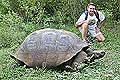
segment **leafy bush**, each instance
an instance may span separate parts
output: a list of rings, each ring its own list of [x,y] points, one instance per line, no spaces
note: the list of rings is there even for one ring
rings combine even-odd
[[[67,26],[61,23],[57,24],[51,23],[52,18],[53,20],[52,16],[51,18],[46,18],[44,22],[42,23],[44,24],[35,24],[31,22],[25,23],[24,23],[23,19],[16,14],[17,13],[11,12],[7,12],[9,13],[5,15],[1,14],[0,17],[0,48],[5,47],[13,47],[15,48],[22,43],[22,42],[26,36],[36,30],[38,30],[42,28],[50,28],[65,29],[66,27]]]
[[[43,24],[45,20],[46,23],[46,18],[51,18],[52,16],[52,21],[56,23],[63,22],[61,23],[68,24],[72,24],[70,23],[74,24],[78,18],[79,17],[79,13],[84,10],[86,5],[90,2],[90,0],[85,1],[83,0],[73,0],[75,1],[71,0],[5,0],[0,2],[1,7],[0,10],[3,13],[1,14],[6,14],[9,12],[7,11],[12,11],[22,18],[23,18],[24,22],[31,22],[37,24]],[[113,1],[113,2],[97,0],[95,1],[96,0],[92,1],[94,0],[91,1],[94,2],[97,6],[97,7],[99,10],[103,10],[107,11],[111,14],[112,14],[111,18],[117,21],[119,20],[119,9],[120,11],[119,7],[118,0]],[[102,5],[101,3],[102,1]]]
[[[25,34],[23,30],[22,32],[20,26],[22,23],[21,17],[20,19],[17,15],[16,17],[16,14],[12,13],[13,14],[9,13],[11,14],[3,15],[1,13],[0,17],[1,21],[0,19],[0,45],[1,43],[0,48],[3,47],[11,47],[16,45],[20,43],[21,43],[22,39],[25,37]]]
[[[76,17],[78,17],[80,10],[81,12],[81,8],[80,1],[78,0],[68,0],[70,1],[66,0],[6,0],[1,3],[1,4],[5,6],[1,8],[6,8],[6,10],[3,10],[7,12],[8,11],[12,11],[17,14],[24,19],[24,22],[31,22],[37,24],[41,24],[45,21],[46,17],[48,18],[50,17],[54,17],[54,22],[59,23],[59,22],[66,23],[74,23],[76,21]],[[2,9],[1,11],[3,12]],[[55,18],[56,17],[58,18]]]

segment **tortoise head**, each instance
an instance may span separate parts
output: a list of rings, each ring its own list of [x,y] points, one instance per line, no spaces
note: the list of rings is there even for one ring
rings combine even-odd
[[[90,59],[90,62],[92,62],[96,59],[101,59],[99,58],[105,57],[103,56],[107,53],[103,50],[95,50],[97,51],[93,51],[93,54]]]
[[[103,56],[107,53],[103,50],[99,50],[97,51],[93,51],[94,54],[96,59],[101,59],[99,58],[105,57]]]

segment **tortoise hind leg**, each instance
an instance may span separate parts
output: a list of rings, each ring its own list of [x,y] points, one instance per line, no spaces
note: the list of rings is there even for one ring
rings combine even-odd
[[[17,59],[12,55],[9,56],[14,59],[15,59],[17,63],[16,63],[12,65],[11,64],[11,68],[15,69],[17,67],[26,65],[25,64],[25,63]]]

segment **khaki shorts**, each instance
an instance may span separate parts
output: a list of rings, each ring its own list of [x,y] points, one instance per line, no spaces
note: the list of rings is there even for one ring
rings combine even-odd
[[[100,32],[96,33],[96,29],[88,29],[88,35],[93,36],[91,37],[95,37],[100,34],[102,33]],[[80,27],[79,26],[79,31],[82,32],[82,28]]]

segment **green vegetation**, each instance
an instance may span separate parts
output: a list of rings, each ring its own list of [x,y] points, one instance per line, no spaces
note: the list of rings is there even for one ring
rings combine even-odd
[[[101,30],[104,34],[106,38],[107,39],[103,42],[99,43],[95,41],[91,47],[97,49],[104,49],[107,53],[103,59],[97,60],[89,66],[80,71],[76,72],[68,72],[64,71],[62,72],[51,70],[33,69],[31,68],[19,67],[13,70],[10,66],[16,62],[8,56],[10,55],[8,54],[14,54],[19,46],[28,34],[36,30],[38,30],[42,28],[51,28],[62,29],[76,33],[77,35],[81,37],[81,35],[77,28],[74,25],[79,16],[79,12],[83,10],[85,6],[90,0],[38,0],[0,0],[0,51],[0,80],[119,80],[120,78],[120,15],[120,7],[118,4],[120,1],[118,0],[107,0],[103,1],[99,0],[94,0],[94,3],[98,4],[97,5],[99,10],[100,10],[105,14],[106,18],[106,22],[102,29]]]

